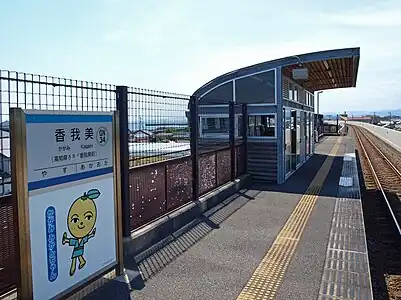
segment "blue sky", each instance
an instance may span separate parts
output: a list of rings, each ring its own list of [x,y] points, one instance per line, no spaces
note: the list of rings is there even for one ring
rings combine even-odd
[[[321,95],[321,111],[370,110],[401,108],[401,42],[399,38],[401,30],[401,1],[342,0],[334,1],[303,0],[301,5],[294,6],[294,0],[253,0],[243,1],[213,0],[191,1],[177,0],[165,1],[95,0],[76,1],[13,0],[0,2],[0,27],[2,31],[0,54],[0,69],[4,69],[130,86],[190,94],[204,83],[221,74],[251,64],[291,55],[328,49],[359,46],[362,50],[357,88],[327,91]]]

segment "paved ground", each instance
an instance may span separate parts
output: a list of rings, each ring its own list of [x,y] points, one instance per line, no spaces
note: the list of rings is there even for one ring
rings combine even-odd
[[[347,144],[342,143],[321,191],[310,218],[306,226],[291,263],[288,268],[282,284],[277,295],[277,299],[317,299],[319,291],[321,276],[323,271],[326,253],[326,248],[330,230],[332,216],[338,188],[338,182],[341,172],[343,156],[346,150]],[[329,152],[334,144],[335,138],[330,136],[324,143],[319,145],[318,151],[325,153]]]
[[[130,275],[136,279],[131,283],[134,290],[130,296],[123,282],[114,282],[115,292],[109,292],[102,288],[85,299],[93,299],[151,299],[236,299],[268,251],[276,237],[307,189],[312,180],[332,149],[338,137],[329,137],[317,146],[315,155],[282,185],[272,185],[256,184],[230,198],[181,231],[170,237],[153,253],[146,253],[141,257],[136,257],[137,265],[132,258]],[[340,146],[324,184],[289,265],[276,295],[276,299],[317,299],[326,255],[326,250],[342,164],[342,158],[350,141],[345,140]],[[143,277],[137,276],[139,269]]]

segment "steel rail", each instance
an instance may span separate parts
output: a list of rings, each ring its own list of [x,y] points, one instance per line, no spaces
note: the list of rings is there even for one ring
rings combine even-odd
[[[357,130],[356,127],[357,126],[353,126],[359,143],[371,170],[372,174],[377,186],[381,192],[384,198],[390,212],[390,213],[400,235],[401,235],[401,228],[395,216],[395,214],[389,202],[384,189],[380,182],[372,163],[361,140],[360,135],[363,135],[373,147],[381,156],[394,172],[396,174],[401,178],[401,173],[390,161],[385,155],[372,141],[369,137],[358,128]]]

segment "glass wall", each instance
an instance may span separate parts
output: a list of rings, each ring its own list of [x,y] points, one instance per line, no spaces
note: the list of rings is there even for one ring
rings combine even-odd
[[[302,164],[305,160],[306,154],[306,132],[306,113],[303,111],[301,111],[300,114],[300,128],[301,146],[301,152],[300,150],[301,158],[301,162]]]
[[[236,103],[270,103],[272,104],[276,102],[275,83],[275,70],[265,72],[249,76],[235,80],[235,93]]]
[[[313,125],[314,118],[314,114],[312,113],[310,113],[310,134],[311,132],[310,139],[310,153],[313,154],[314,137],[314,123]]]
[[[229,118],[227,117],[206,117],[201,119],[202,125],[202,133],[206,135],[209,134],[228,134],[229,132]]]
[[[309,156],[310,152],[310,135],[311,137],[310,130],[310,113],[308,112],[306,112],[306,144],[306,155]]]
[[[297,110],[296,113],[296,163],[298,166],[301,162],[301,111]]]
[[[249,115],[248,118],[248,136],[263,137],[276,137],[276,132],[275,134],[276,128],[275,115],[271,114],[267,114],[265,115]]]
[[[285,120],[284,125],[284,130],[285,154],[285,173],[288,174],[291,170],[291,110],[287,108],[285,109],[284,110],[284,116]]]
[[[233,101],[233,83],[234,82],[230,81],[212,90],[206,94],[199,100],[201,105],[217,105],[230,102],[231,101]]]
[[[199,120],[199,131],[200,137],[228,137],[229,133],[229,119],[228,115],[224,115],[218,114],[214,115],[211,114],[207,115],[200,115]],[[242,136],[242,115],[235,115],[235,134],[238,138]]]

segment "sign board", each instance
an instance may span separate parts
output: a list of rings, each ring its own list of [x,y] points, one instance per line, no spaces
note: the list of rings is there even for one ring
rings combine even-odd
[[[89,280],[100,275],[116,266],[119,260],[118,212],[119,207],[116,188],[115,130],[112,113],[93,113],[34,111],[18,109],[11,114],[13,117],[11,121],[13,142],[22,145],[22,150],[16,158],[26,162],[25,173],[25,180],[19,175],[18,163],[14,162],[12,171],[16,184],[18,199],[18,211],[25,219],[27,235],[20,237],[21,248],[29,249],[28,257],[21,261],[22,274],[27,267],[32,281],[22,275],[22,289],[27,298],[40,299],[54,299],[68,294]],[[24,133],[26,138],[19,140],[18,130]],[[20,196],[25,188],[28,199]],[[20,221],[20,234],[24,226]]]
[[[306,68],[297,68],[292,70],[292,75],[294,80],[307,80],[308,78],[308,69]]]

